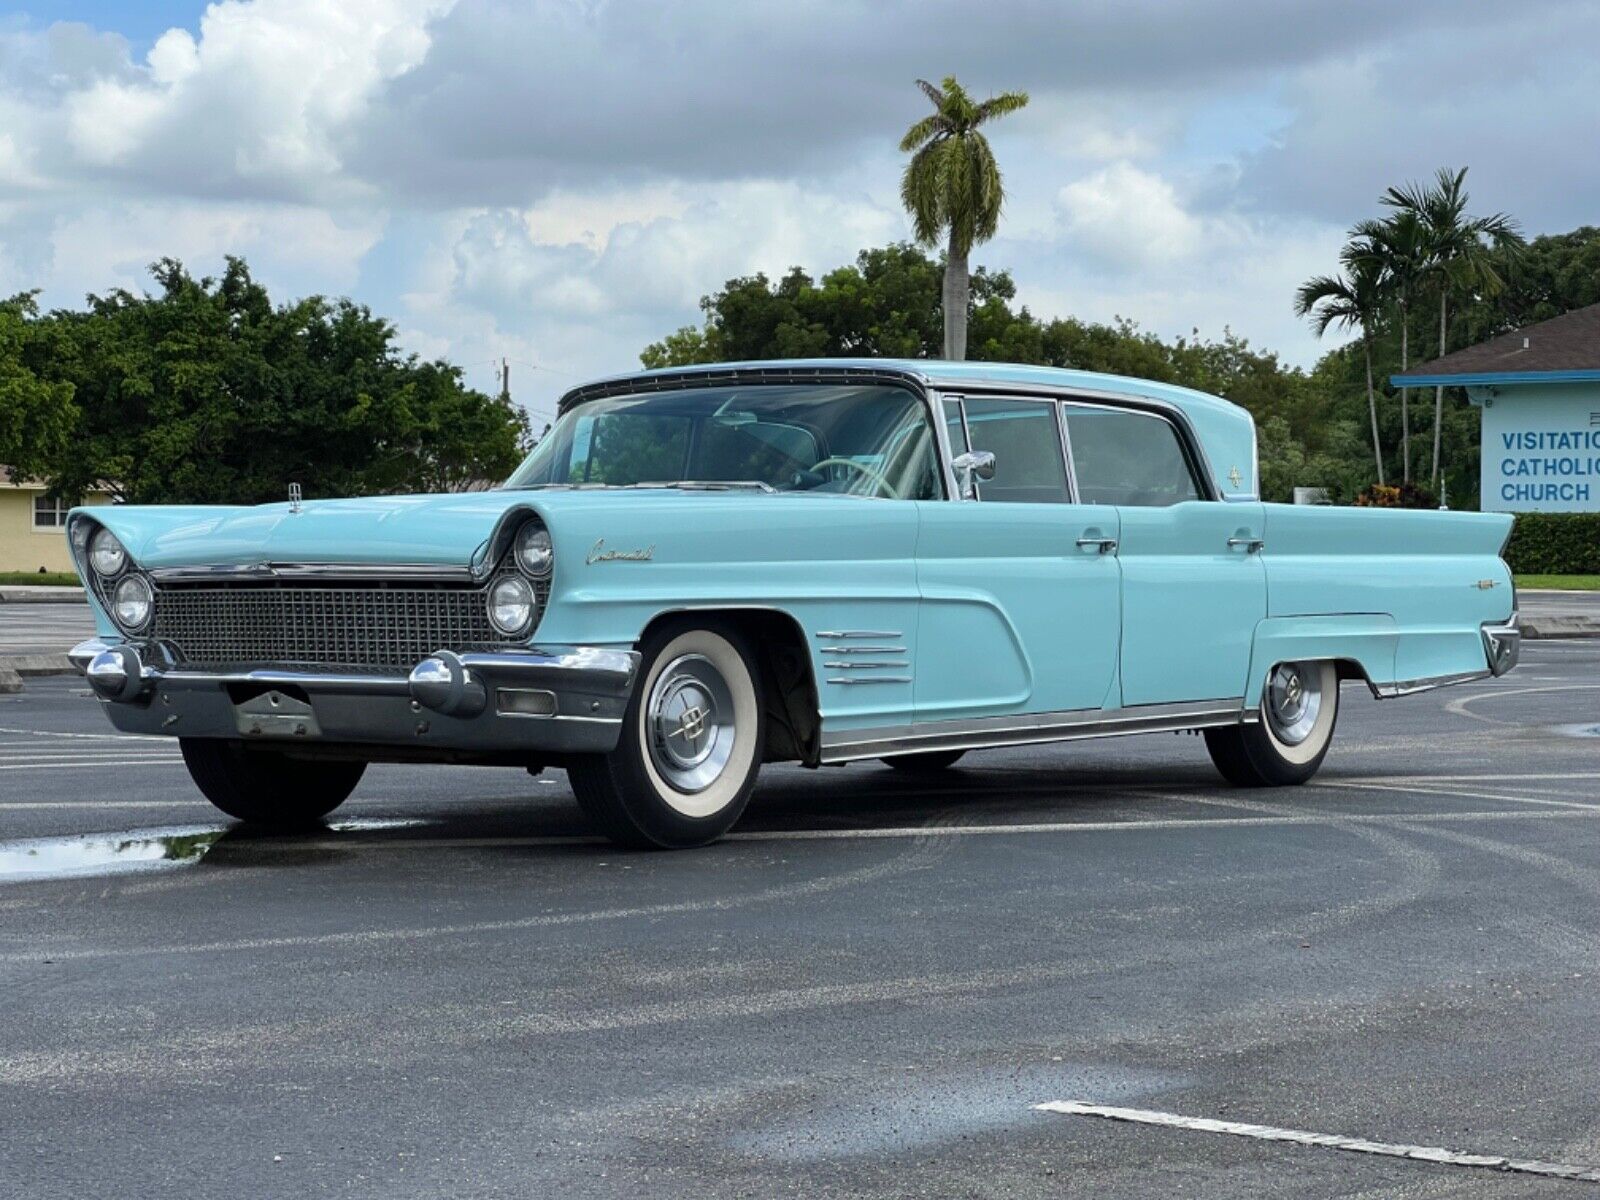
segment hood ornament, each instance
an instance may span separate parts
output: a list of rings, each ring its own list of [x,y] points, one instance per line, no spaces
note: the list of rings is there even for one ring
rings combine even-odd
[[[296,482],[291,482],[288,487],[289,513],[297,515],[301,512],[302,490],[301,485]]]

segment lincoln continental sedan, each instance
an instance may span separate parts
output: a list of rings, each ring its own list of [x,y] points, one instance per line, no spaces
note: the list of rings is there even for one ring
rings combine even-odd
[[[1245,410],[1213,396],[1141,380],[1046,368],[928,361],[833,360],[742,364],[640,373],[579,387],[563,397],[556,424],[502,486],[465,494],[300,499],[243,507],[100,507],[73,511],[66,531],[99,631],[72,654],[118,730],[177,738],[194,783],[220,810],[242,821],[290,827],[315,822],[350,796],[369,762],[462,763],[565,770],[588,820],[613,839],[636,846],[685,847],[711,842],[738,821],[764,763],[837,764],[866,759],[929,775],[987,748],[1164,731],[1200,731],[1216,768],[1234,786],[1284,786],[1309,780],[1328,753],[1346,681],[1383,699],[1509,671],[1520,653],[1515,591],[1502,555],[1508,515],[1263,504],[1254,427]]]

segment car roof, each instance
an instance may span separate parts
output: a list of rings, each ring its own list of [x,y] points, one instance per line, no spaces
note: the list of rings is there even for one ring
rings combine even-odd
[[[727,376],[740,374],[778,376],[863,372],[903,377],[940,389],[993,385],[1074,390],[1164,401],[1188,411],[1203,410],[1243,413],[1242,409],[1225,399],[1184,387],[1133,377],[1056,367],[998,362],[876,358],[820,358],[810,359],[757,360],[654,369],[607,377],[572,389],[560,399],[561,410],[599,394],[615,395],[629,385],[674,382],[703,377],[708,384],[724,382]]]

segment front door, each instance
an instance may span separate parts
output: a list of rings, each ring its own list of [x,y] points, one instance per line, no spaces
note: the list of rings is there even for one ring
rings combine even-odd
[[[1260,554],[1265,509],[1259,502],[1236,503],[1204,498],[1195,468],[1175,426],[1158,414],[1075,403],[1063,405],[1077,484],[1082,498],[1115,505],[1119,516],[1118,554],[1122,578],[1121,703],[1126,706],[1214,699],[1243,699],[1255,626],[1266,616],[1266,578]]]
[[[967,718],[1102,708],[1116,675],[1119,637],[1119,576],[1114,547],[1119,534],[1115,506],[1072,504],[1056,407],[1051,401],[1008,398],[945,399],[951,454],[971,449],[992,451],[997,458],[994,478],[978,483],[978,502],[920,502],[917,565],[921,599],[916,646],[915,707],[917,724]]]

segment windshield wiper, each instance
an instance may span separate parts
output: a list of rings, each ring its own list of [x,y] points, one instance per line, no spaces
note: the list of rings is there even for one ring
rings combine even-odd
[[[731,491],[735,490],[752,491],[774,494],[779,490],[766,482],[755,480],[720,481],[708,480],[679,480],[677,481],[643,482],[627,486],[638,488],[669,488],[682,490]]]

